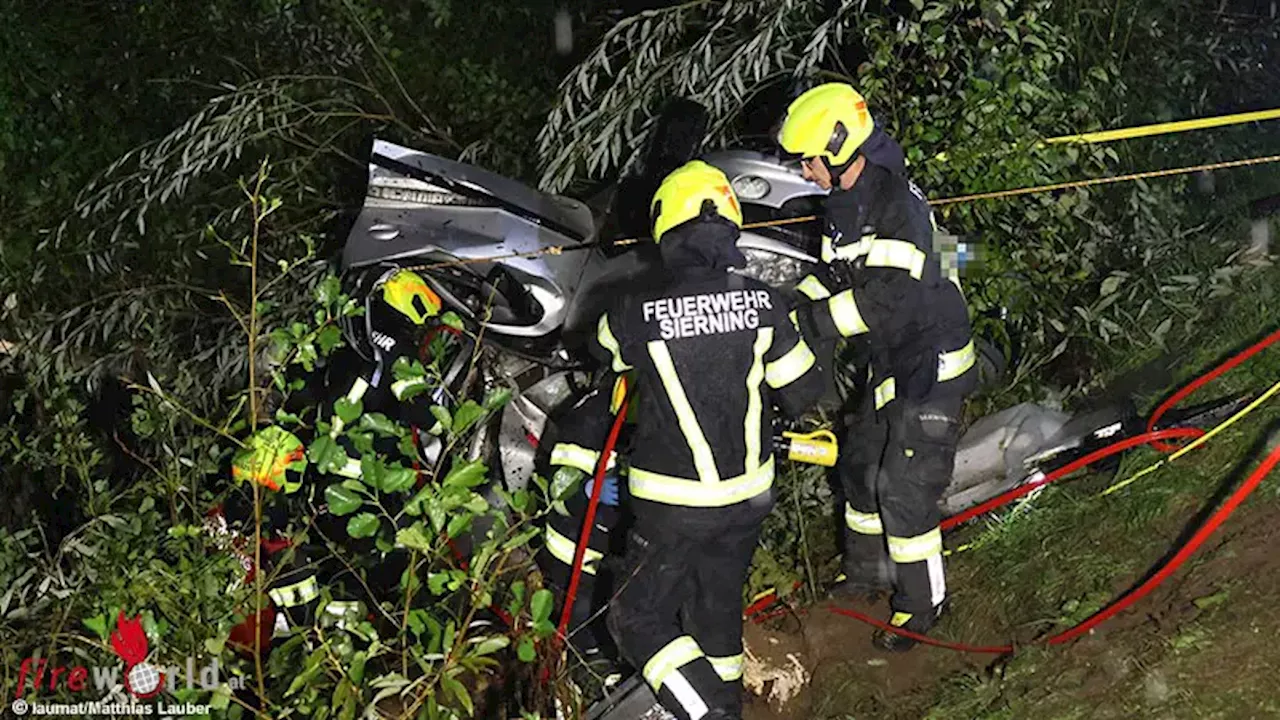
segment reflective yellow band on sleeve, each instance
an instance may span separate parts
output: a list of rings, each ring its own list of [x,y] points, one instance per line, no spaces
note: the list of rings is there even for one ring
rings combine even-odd
[[[545,528],[545,540],[548,551],[553,557],[571,567],[573,563],[577,547],[576,542],[559,532],[548,523]],[[582,571],[593,576],[597,573],[597,562],[604,556],[601,552],[588,548],[584,551]]]
[[[824,233],[821,238],[821,246],[820,255],[823,262],[828,264],[834,261],[837,257],[833,242],[833,238]]]
[[[754,472],[716,482],[708,482],[665,475],[633,467],[629,470],[629,488],[632,496],[665,504],[692,507],[723,507],[750,499],[770,489],[775,475],[774,459],[771,454],[762,466]]]
[[[619,342],[613,334],[610,327],[607,313],[601,315],[597,328],[597,340],[612,356],[612,370],[619,373],[631,369],[630,365],[626,364],[621,355]]]
[[[766,365],[765,372],[765,380],[771,388],[779,389],[788,385],[801,377],[812,368],[816,361],[816,357],[806,342],[801,338],[789,351],[780,358]]]
[[[825,286],[815,275],[807,275],[801,282],[797,284],[796,289],[810,299],[815,301],[824,299],[830,296],[831,292]]]
[[[268,595],[276,606],[284,608],[299,606],[310,602],[320,595],[316,576],[312,575],[301,581],[282,587],[269,590]]]
[[[890,377],[875,387],[875,409],[879,410],[896,398],[896,383],[894,378]]]
[[[880,535],[884,532],[881,518],[878,513],[863,513],[853,508],[851,504],[846,503],[845,512],[846,527],[853,532],[865,535]]]
[[[736,655],[723,657],[706,657],[721,679],[726,682],[733,682],[742,678],[745,666],[745,655],[740,653]]]
[[[397,400],[401,400],[407,391],[413,389],[422,388],[427,386],[426,378],[420,377],[393,382],[390,387],[391,391]]]
[[[656,692],[662,687],[663,683],[670,674],[686,664],[704,656],[703,651],[693,637],[685,635],[673,640],[653,655],[643,666],[642,674],[645,679]]]
[[[890,557],[896,563],[912,563],[925,561],[934,556],[941,556],[943,549],[941,529],[936,527],[928,532],[918,536],[907,538],[888,535],[887,540]]]
[[[878,239],[870,243],[869,249],[866,254],[866,267],[888,267],[906,270],[912,278],[918,280],[922,278],[927,255],[912,243],[900,240]]]
[[[976,353],[974,344],[971,339],[964,347],[958,350],[939,354],[938,375],[937,379],[941,382],[957,378],[962,375],[976,363]]]
[[[599,452],[570,443],[556,443],[553,448],[550,460],[552,465],[574,468],[588,474],[594,473],[600,457]],[[613,457],[611,456],[609,466],[613,466]]]
[[[348,401],[353,403],[361,400],[366,393],[369,387],[369,383],[362,377],[358,377],[355,381],[345,397]]]
[[[856,303],[852,290],[845,290],[828,299],[828,308],[837,331],[844,337],[850,337],[869,332],[869,327],[864,320]]]

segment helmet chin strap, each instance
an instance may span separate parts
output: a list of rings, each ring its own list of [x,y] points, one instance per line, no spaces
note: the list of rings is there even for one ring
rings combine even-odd
[[[833,165],[827,156],[822,156],[821,160],[831,176],[831,182],[833,189],[843,189],[841,186],[841,178],[845,172],[855,164],[861,154],[855,151],[851,157],[844,163],[837,166]]]

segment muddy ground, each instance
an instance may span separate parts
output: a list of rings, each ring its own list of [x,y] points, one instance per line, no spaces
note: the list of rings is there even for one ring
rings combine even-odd
[[[745,639],[753,658],[746,720],[798,720],[802,718],[1043,718],[1280,718],[1280,518],[1280,470],[1234,515],[1184,567],[1150,595],[1082,639],[1061,648],[1028,647],[1011,659],[922,646],[902,655],[881,652],[870,645],[872,627],[817,606],[760,625],[749,623]],[[951,558],[954,609],[935,630],[936,637],[971,643],[999,644],[1047,633],[1024,608],[1003,607],[1002,577],[976,574],[975,559],[961,554]],[[1198,523],[1197,513],[1216,505],[1184,498],[1149,527],[1153,547],[1174,548]],[[1109,582],[1114,597],[1134,586],[1162,559],[1158,551],[1145,567]],[[874,606],[847,604],[878,619],[887,615],[887,605]],[[1078,541],[1089,543],[1106,540],[1104,529]],[[1017,617],[1032,620],[1021,627],[1006,624]]]

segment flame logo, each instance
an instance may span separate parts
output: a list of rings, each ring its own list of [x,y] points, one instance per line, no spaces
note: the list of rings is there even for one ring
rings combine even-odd
[[[164,683],[164,675],[153,670],[143,662],[148,654],[148,642],[138,614],[133,619],[126,619],[121,610],[117,619],[117,628],[110,638],[113,651],[125,662],[126,668],[124,683],[126,690],[140,699],[148,698],[158,694]],[[151,670],[151,672],[138,673],[140,677],[145,677],[150,687],[135,691],[131,680],[134,668]]]

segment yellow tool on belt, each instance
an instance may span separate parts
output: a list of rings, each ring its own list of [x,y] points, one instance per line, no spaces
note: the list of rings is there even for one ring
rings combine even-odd
[[[788,459],[793,461],[830,467],[835,465],[838,454],[838,444],[836,436],[830,430],[822,429],[806,434],[788,431],[775,438],[775,447],[780,451],[786,451]]]

